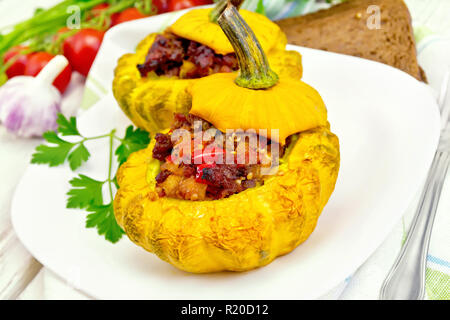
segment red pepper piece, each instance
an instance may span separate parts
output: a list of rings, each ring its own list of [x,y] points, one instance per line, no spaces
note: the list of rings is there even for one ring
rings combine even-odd
[[[210,164],[202,164],[196,167],[196,182],[200,183],[205,184],[211,185],[211,183],[203,178],[203,170],[206,168],[212,168],[216,167],[216,164],[214,163]]]

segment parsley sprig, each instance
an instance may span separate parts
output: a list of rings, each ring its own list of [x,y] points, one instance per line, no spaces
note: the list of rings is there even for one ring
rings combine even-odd
[[[57,132],[51,131],[44,133],[44,139],[48,142],[38,146],[32,157],[31,163],[38,164],[46,164],[52,167],[61,165],[67,162],[73,172],[89,159],[90,153],[84,143],[91,140],[109,139],[108,175],[104,181],[96,180],[80,173],[70,181],[71,189],[67,192],[68,197],[66,207],[70,208],[85,209],[88,213],[86,223],[86,228],[97,228],[99,235],[104,235],[106,240],[115,243],[121,238],[124,232],[116,222],[113,209],[114,189],[116,182],[116,176],[113,172],[114,155],[119,165],[123,164],[133,152],[140,150],[146,147],[150,141],[148,133],[138,128],[128,127],[123,138],[117,136],[115,129],[103,135],[87,137],[79,133],[75,116],[68,119],[59,113],[57,120],[58,127]],[[106,185],[109,195],[109,202],[104,202],[103,191]],[[64,140],[65,135],[78,138],[76,142]],[[121,144],[114,150],[114,140]]]

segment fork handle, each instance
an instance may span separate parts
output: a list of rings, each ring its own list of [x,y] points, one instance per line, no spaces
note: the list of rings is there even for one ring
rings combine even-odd
[[[396,261],[385,280],[382,286],[380,294],[380,299],[387,300],[420,300],[424,298],[425,288],[425,276],[426,260],[432,228],[442,189],[449,166],[450,162],[450,154],[448,151],[438,150],[435,155],[419,204],[405,242]]]

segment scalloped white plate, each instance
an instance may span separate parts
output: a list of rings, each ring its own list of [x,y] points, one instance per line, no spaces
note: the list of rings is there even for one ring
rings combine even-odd
[[[402,72],[388,66],[365,60],[326,52],[291,46],[291,50],[297,50],[303,54],[304,81],[312,85],[321,93],[327,106],[332,129],[341,139],[341,168],[335,191],[319,220],[316,230],[308,240],[291,253],[277,259],[266,267],[243,273],[226,273],[199,275],[182,272],[133,244],[125,237],[115,245],[107,242],[92,229],[84,229],[85,215],[83,211],[65,209],[65,203],[70,179],[74,175],[67,166],[56,168],[32,165],[26,171],[16,191],[12,204],[12,221],[18,236],[29,251],[44,265],[92,297],[107,299],[299,299],[319,297],[351,275],[378,247],[405,211],[424,180],[438,142],[439,132],[439,114],[437,105],[428,87]],[[80,131],[87,135],[102,133],[112,128],[122,130],[130,123],[123,115],[111,95],[107,96],[79,118]],[[82,168],[81,172],[102,180],[106,175],[107,142],[91,142],[89,148],[95,152],[88,164]],[[164,19],[158,17],[135,22],[115,29],[105,38],[109,41],[122,39],[121,35],[145,28],[145,33],[159,29]],[[131,51],[136,43],[127,38],[113,50],[105,44],[99,56],[114,62],[123,52]]]

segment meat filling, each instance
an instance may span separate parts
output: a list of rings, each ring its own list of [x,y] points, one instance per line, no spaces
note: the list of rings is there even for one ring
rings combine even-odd
[[[192,115],[176,114],[173,125],[168,134],[157,134],[155,138],[155,145],[153,151],[153,158],[162,161],[160,172],[156,177],[156,190],[160,196],[164,196],[188,200],[210,200],[221,199],[254,187],[264,184],[264,176],[260,170],[265,166],[270,166],[270,163],[262,164],[261,157],[270,157],[272,148],[279,148],[278,144],[269,140],[265,149],[252,150],[248,140],[244,140],[245,159],[244,164],[232,163],[225,160],[227,155],[226,147],[227,141],[218,142],[212,138],[203,142],[196,156],[192,154],[187,158],[192,159],[201,157],[202,161],[177,162],[173,160],[174,150],[182,143],[182,139],[172,142],[172,133],[177,129],[186,129],[190,134],[190,144],[194,146],[194,123],[201,125],[202,133],[209,129],[217,130],[209,123]],[[236,150],[238,150],[239,136],[232,136],[225,139],[232,139]],[[249,161],[251,152],[258,152],[256,163]],[[214,162],[206,161],[206,155],[223,160]],[[284,149],[279,150],[281,157]],[[205,150],[214,150],[212,153]]]
[[[225,55],[215,54],[211,48],[194,41],[178,37],[170,33],[156,36],[155,40],[148,53],[144,63],[136,65],[142,77],[146,77],[148,73],[153,71],[157,75],[176,76],[186,79],[200,78],[215,73],[223,73],[238,70],[238,63],[234,53]]]

